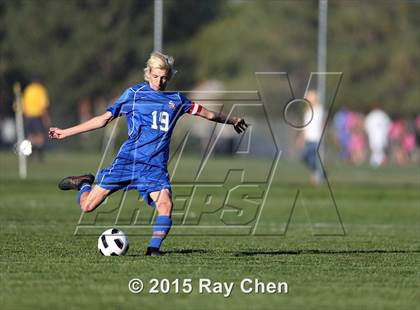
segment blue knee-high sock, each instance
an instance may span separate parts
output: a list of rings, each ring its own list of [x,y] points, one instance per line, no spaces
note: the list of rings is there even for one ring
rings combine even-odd
[[[80,206],[80,202],[81,196],[84,192],[90,192],[91,190],[91,185],[87,183],[83,183],[78,193],[77,197],[77,201]]]
[[[165,238],[169,231],[172,225],[172,220],[170,216],[162,215],[158,216],[157,217],[155,223],[153,227],[153,234],[149,244],[150,247],[159,248],[160,248],[161,244]]]

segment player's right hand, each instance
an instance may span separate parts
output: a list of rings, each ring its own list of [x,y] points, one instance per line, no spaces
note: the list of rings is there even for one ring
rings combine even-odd
[[[58,128],[53,127],[49,128],[49,138],[54,139],[62,139],[66,137],[65,133],[64,135],[64,130],[59,128]]]

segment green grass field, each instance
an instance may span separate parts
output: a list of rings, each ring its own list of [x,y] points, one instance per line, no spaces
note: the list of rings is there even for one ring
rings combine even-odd
[[[254,236],[248,234],[224,236],[212,234],[211,230],[197,236],[175,233],[163,243],[168,255],[160,258],[142,256],[150,237],[130,229],[132,210],[121,215],[121,226],[126,227],[130,241],[130,249],[126,257],[103,257],[98,254],[96,245],[98,233],[74,234],[81,215],[75,203],[75,192],[59,192],[56,186],[57,180],[66,175],[96,170],[99,160],[97,155],[85,155],[54,153],[48,154],[46,165],[30,161],[28,180],[20,181],[17,175],[17,159],[12,154],[0,153],[0,188],[1,270],[0,295],[1,309],[232,309],[420,309],[420,222],[419,167],[415,165],[403,167],[390,166],[377,170],[366,167],[357,168],[328,162],[329,179],[346,234],[341,236],[318,236],[317,229],[332,228],[335,232],[334,215],[330,226],[317,222],[317,214],[312,215],[311,205],[331,204],[325,189],[312,188],[307,183],[307,171],[297,163],[279,162],[279,175],[275,176],[260,225],[266,227],[269,234]],[[244,294],[238,287],[243,278],[257,278],[261,281],[288,282],[288,292],[279,294]],[[193,290],[191,294],[175,293],[173,288],[169,294],[147,294],[151,278],[192,279]],[[201,278],[236,283],[232,295],[226,298],[219,294],[199,294],[197,282]],[[107,204],[85,218],[85,222],[97,224],[99,232],[113,226],[112,217],[103,211],[113,210],[120,198],[117,194]],[[286,234],[276,235],[279,227],[285,227],[297,189],[301,190],[302,196],[297,203]],[[141,278],[145,283],[145,291],[137,295],[129,292],[128,281],[132,278]],[[127,206],[140,206],[135,193],[130,191],[126,199]],[[219,171],[213,171],[214,175],[232,166],[228,159],[218,161]],[[142,206],[139,214],[148,214],[151,210]],[[258,160],[247,165],[258,170]],[[203,223],[212,223],[214,217],[203,218]],[[320,212],[321,219],[331,220],[331,213],[323,217]]]

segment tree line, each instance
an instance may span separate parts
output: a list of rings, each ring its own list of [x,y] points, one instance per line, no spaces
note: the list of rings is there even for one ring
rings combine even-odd
[[[58,116],[75,115],[77,101],[85,96],[113,98],[129,85],[142,80],[142,67],[153,47],[153,0],[74,0],[70,1],[58,0],[0,0],[0,114],[11,114],[12,86],[16,80],[26,84],[34,74],[42,76],[49,90],[54,114]],[[172,88],[189,89],[201,81],[217,79],[224,82],[227,88],[244,89],[255,85],[254,71],[287,71],[302,88],[311,71],[316,71],[318,12],[318,1],[276,1],[272,0],[248,1],[164,0],[164,32],[163,51],[174,56],[179,72],[172,84]],[[328,14],[328,71],[343,72],[343,82],[340,88],[338,101],[352,108],[366,111],[371,101],[379,100],[390,113],[416,114],[420,100],[419,88],[420,40],[420,1],[379,2],[349,1],[329,1]]]

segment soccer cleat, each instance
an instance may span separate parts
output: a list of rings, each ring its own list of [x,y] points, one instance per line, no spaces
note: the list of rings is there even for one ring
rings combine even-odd
[[[91,174],[85,174],[87,175],[75,176],[71,176],[67,177],[60,181],[58,185],[59,189],[64,190],[80,190],[81,185],[84,183],[92,184],[94,181],[95,177]]]
[[[145,255],[148,256],[162,256],[165,254],[159,250],[159,248],[152,247],[148,247],[146,252]]]

